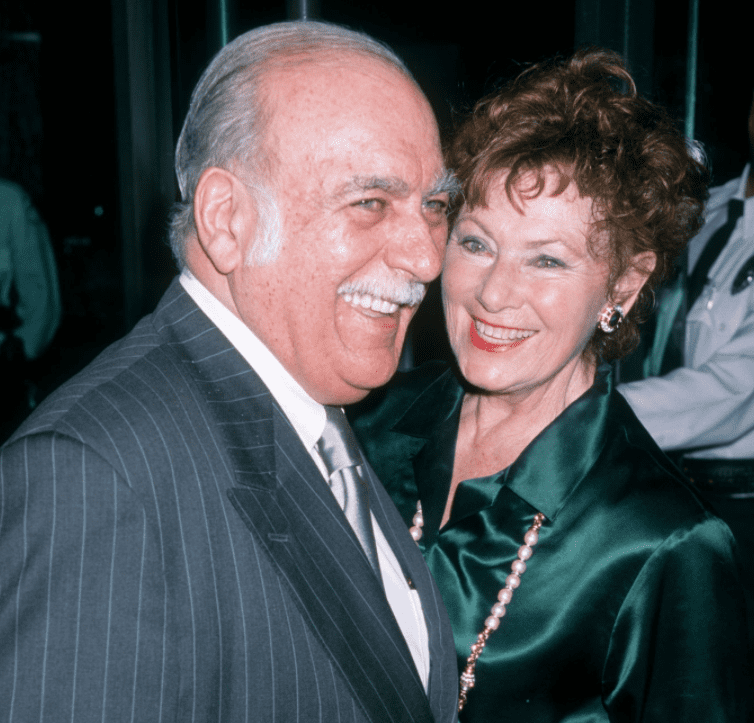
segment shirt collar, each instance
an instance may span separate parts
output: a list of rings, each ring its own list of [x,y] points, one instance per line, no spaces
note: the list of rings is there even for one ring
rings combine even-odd
[[[751,172],[751,164],[747,163],[745,167],[742,175],[739,180],[739,184],[735,194],[733,197],[734,198],[746,201],[745,194],[746,187],[750,172]]]
[[[188,269],[183,269],[179,279],[182,286],[208,318],[212,321],[255,371],[269,390],[291,423],[305,447],[309,450],[315,445],[324,431],[326,416],[324,407],[313,399],[290,374],[263,342],[234,314],[213,295]]]

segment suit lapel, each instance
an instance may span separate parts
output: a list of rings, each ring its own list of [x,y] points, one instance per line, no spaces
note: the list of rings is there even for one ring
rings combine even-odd
[[[290,588],[299,609],[345,678],[369,719],[375,721],[434,721],[410,654],[380,585],[347,521],[324,480],[286,418],[273,401],[273,421],[275,448],[275,474],[246,475],[244,483],[231,491],[231,499],[244,522],[261,542]]]
[[[228,340],[196,306],[176,281],[155,313],[155,321],[207,399],[221,448],[227,451],[236,485],[227,492],[241,519],[262,546],[288,586],[300,612],[331,657],[370,721],[403,723],[432,722],[434,718],[410,654],[384,594],[354,534],[314,462],[264,384]],[[382,510],[385,499],[380,500],[380,524],[389,528],[389,541],[397,552],[401,548]]]

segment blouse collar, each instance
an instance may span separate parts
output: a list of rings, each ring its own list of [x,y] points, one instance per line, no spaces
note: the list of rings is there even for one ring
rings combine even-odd
[[[457,497],[450,523],[492,505],[502,488],[506,487],[550,520],[554,520],[570,494],[595,464],[606,442],[609,401],[613,388],[611,368],[607,363],[598,368],[594,384],[570,405],[527,446],[514,463],[497,474],[463,482],[464,494]],[[426,459],[425,464],[451,467],[464,391],[449,369],[419,394],[411,406],[393,426],[394,431],[415,437],[440,443]],[[438,474],[417,474],[419,498],[428,502],[427,496],[436,497]]]

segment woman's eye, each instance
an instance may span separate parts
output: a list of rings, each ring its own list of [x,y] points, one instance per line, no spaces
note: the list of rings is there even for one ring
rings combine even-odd
[[[475,254],[483,253],[487,250],[486,246],[478,239],[473,237],[464,237],[459,242],[460,246],[470,253]]]
[[[559,268],[565,266],[562,262],[554,258],[547,256],[541,256],[536,259],[535,265],[540,268],[550,269],[553,268]]]

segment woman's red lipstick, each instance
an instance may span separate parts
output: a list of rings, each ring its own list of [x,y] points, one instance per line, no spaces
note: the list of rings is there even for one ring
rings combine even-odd
[[[495,352],[504,349],[508,350],[516,347],[523,343],[526,339],[520,339],[514,342],[508,342],[497,344],[490,343],[480,337],[476,329],[475,322],[472,318],[470,329],[470,335],[473,346],[481,350],[489,352]]]

